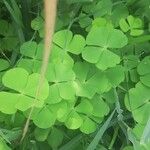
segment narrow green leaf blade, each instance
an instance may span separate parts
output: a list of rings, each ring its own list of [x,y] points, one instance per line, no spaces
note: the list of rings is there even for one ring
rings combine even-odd
[[[144,143],[142,144],[149,142],[150,140],[150,117],[149,120],[148,120],[143,132],[142,137],[141,135],[140,143]]]
[[[115,110],[114,110],[106,121],[103,125],[99,130],[94,138],[87,148],[86,150],[94,150],[97,146],[104,133],[107,129],[107,127],[108,127],[115,112]]]

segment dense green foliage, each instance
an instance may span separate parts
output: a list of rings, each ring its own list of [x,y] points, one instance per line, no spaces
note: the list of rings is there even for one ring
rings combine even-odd
[[[35,0],[0,0],[0,85],[0,150],[54,150],[58,149],[63,150],[104,150],[108,149],[117,150],[150,150],[150,63],[150,0],[62,0],[58,1],[58,8],[55,32],[53,39],[52,50],[45,79],[38,97],[35,101],[37,87],[40,76],[40,70],[42,61],[43,51],[44,28],[43,1]],[[22,144],[20,141],[25,123],[34,102],[34,108],[27,134]]]

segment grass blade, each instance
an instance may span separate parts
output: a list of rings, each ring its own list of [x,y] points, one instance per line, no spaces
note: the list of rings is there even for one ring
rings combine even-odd
[[[129,44],[134,44],[143,43],[149,41],[150,41],[150,35],[144,35],[134,38],[129,38]]]
[[[114,115],[115,111],[116,110],[114,110],[106,121],[103,125],[99,130],[94,138],[87,148],[87,150],[95,150],[95,148],[96,148],[104,133],[107,129]]]
[[[4,135],[2,131],[0,129],[0,137],[2,137],[7,143],[11,144],[11,143],[7,137],[8,136]]]
[[[14,26],[15,26],[17,34],[18,32],[18,37],[20,40],[21,45],[25,40],[24,34],[23,31],[22,27],[23,29],[23,24],[22,20],[21,11],[19,10],[19,6],[17,4],[14,0],[10,1],[10,3],[9,3],[5,0],[3,0],[4,3],[9,12],[12,17],[15,24]],[[12,7],[11,5],[12,2]]]
[[[142,150],[140,148],[140,144],[137,140],[135,136],[132,132],[132,128],[131,130],[129,127],[127,131],[129,140],[132,142],[134,149],[135,150]]]
[[[150,140],[150,117],[149,120],[148,120],[143,132],[142,137],[141,135],[140,143],[144,144],[145,143],[149,142]]]
[[[10,13],[14,20],[17,24],[18,26],[22,27],[23,25],[21,21],[21,18],[17,18],[19,17],[17,12],[18,12],[19,7],[17,10],[14,10],[9,3],[5,0],[3,0],[6,7]],[[16,3],[16,5],[17,5],[17,4]]]
[[[18,18],[22,18],[21,12],[19,7],[18,6],[16,1],[15,0],[11,0],[12,6],[13,9],[15,13]]]
[[[78,135],[75,137],[70,141],[59,149],[60,150],[70,150],[81,141],[82,138],[82,134]]]

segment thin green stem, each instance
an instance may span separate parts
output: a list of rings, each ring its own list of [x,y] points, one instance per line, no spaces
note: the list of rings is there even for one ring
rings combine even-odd
[[[10,63],[10,59],[7,57],[3,51],[4,50],[1,50],[1,54],[5,57],[8,62]]]
[[[150,41],[150,35],[142,35],[144,36],[140,36],[135,38],[129,38],[129,44],[134,44],[143,43],[149,41]]]
[[[112,149],[117,137],[119,129],[119,127],[117,126],[114,131],[113,137],[110,144],[108,149],[112,150],[110,149]]]
[[[115,87],[114,89],[114,94],[116,102],[116,108],[118,115],[118,120],[121,121],[123,120],[123,115],[122,114],[123,110],[121,109],[119,100],[118,95]]]
[[[117,116],[118,120],[118,123],[120,127],[122,130],[122,131],[124,134],[126,138],[127,143],[129,143],[127,132],[126,128],[127,126],[125,122],[123,120],[123,114],[122,116],[123,110],[121,108],[118,95],[115,87],[114,91],[114,95],[116,100],[116,110],[118,114],[118,118]]]

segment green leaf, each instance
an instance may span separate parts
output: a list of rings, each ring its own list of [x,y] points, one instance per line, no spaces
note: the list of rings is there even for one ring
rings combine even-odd
[[[35,57],[37,48],[37,43],[33,41],[30,41],[23,43],[20,48],[20,51],[22,55],[33,58]]]
[[[72,32],[67,30],[61,30],[54,34],[53,41],[56,45],[60,46],[64,51],[68,51],[69,52],[77,55],[81,53],[85,45],[85,41],[84,37],[78,34],[77,34],[73,36]]]
[[[94,63],[98,68],[102,70],[106,70],[108,68],[113,67],[120,63],[120,57],[114,53],[107,49],[112,48],[121,48],[127,44],[127,37],[119,30],[106,27],[102,27],[98,28],[93,28],[89,33],[87,36],[86,42],[88,46],[85,47],[82,53],[82,58],[91,63]]]
[[[96,93],[97,92],[102,91],[100,92],[107,91],[109,84],[107,79],[104,74],[95,68],[94,68],[88,64],[87,65],[84,61],[83,63],[79,62],[75,64],[74,68],[77,78],[76,82],[74,82],[74,86],[76,90],[76,95],[79,96],[90,98],[92,98]]]
[[[128,110],[132,111],[133,116],[136,121],[142,124],[146,124],[147,121],[149,117],[150,113],[149,107],[150,103],[149,105],[150,95],[150,88],[149,88],[145,86],[140,82],[138,82],[135,88],[130,89],[129,92],[129,96],[126,95],[125,100],[125,104]]]
[[[127,20],[131,28],[138,28],[142,27],[142,20],[139,18],[135,18],[131,15],[127,17]]]
[[[92,8],[91,7],[91,11],[93,12],[95,18],[100,17],[105,15],[110,14],[110,13],[112,9],[113,4],[111,0],[103,0],[99,1],[97,2],[99,3],[95,4],[97,5]]]
[[[100,27],[102,28],[93,28],[89,33],[86,40],[87,45],[94,45],[99,46],[105,48],[121,48],[128,44],[126,43],[128,42],[127,38],[121,31],[117,29],[113,29],[105,27]]]
[[[18,39],[15,37],[11,36],[9,37],[4,37],[2,40],[1,38],[0,45],[1,50],[2,49],[9,50],[10,51],[15,49],[18,43]]]
[[[146,149],[142,146],[141,142],[140,144],[139,142],[136,138],[134,134],[130,128],[129,127],[127,131],[129,139],[132,143],[135,150],[142,150],[140,149],[144,150]]]
[[[60,46],[53,45],[51,54],[50,58],[50,62],[55,63],[62,63],[71,67],[73,67],[74,62],[71,56],[64,51],[63,52],[62,48],[58,47]]]
[[[52,63],[48,65],[49,72],[48,70],[47,75],[47,77],[50,82],[63,82],[73,80],[75,79],[75,75],[73,71],[70,67],[71,66],[66,65],[62,63],[59,63],[57,64]]]
[[[93,88],[92,84],[91,84],[87,82],[83,83],[85,82],[81,82],[77,81],[75,82],[74,83],[74,88],[76,92],[76,95],[79,96],[83,97],[92,98],[95,94],[97,91],[97,87],[95,87]]]
[[[33,119],[34,124],[40,128],[45,129],[50,127],[53,126],[56,120],[56,117],[53,112],[48,106],[44,106],[43,108],[39,109],[38,108],[36,114],[34,114]]]
[[[148,56],[146,57],[142,60],[138,66],[137,70],[140,75],[141,75],[140,79],[143,84],[149,87],[150,87],[150,74],[149,70],[146,70],[149,68],[150,64],[150,57]]]
[[[59,91],[60,95],[60,97],[63,97],[61,98],[68,100],[66,99],[74,100],[75,98],[75,90],[72,83],[70,82],[66,83],[59,83],[58,86]]]
[[[92,69],[92,65],[90,69],[90,65],[89,65],[84,62],[84,63],[79,62],[75,64],[74,68],[77,78],[77,79],[74,83],[74,87],[76,90],[76,95],[79,96],[90,98],[92,98],[97,92],[100,93],[106,92],[110,90],[111,87],[117,87],[124,79],[124,71],[123,67],[119,66],[114,67],[109,69],[104,72],[102,72],[98,70],[95,68]],[[90,73],[90,72],[92,73],[91,76]],[[90,76],[89,77],[88,76],[89,74]]]
[[[91,18],[84,13],[81,12],[79,16],[79,23],[81,28],[86,28],[91,25],[92,21],[92,18]]]
[[[74,86],[76,93],[77,96],[79,96],[91,98],[93,97],[97,90],[97,87],[93,86],[91,85],[93,84],[88,83],[88,75],[92,69],[90,65],[85,62],[78,62],[74,65],[74,69],[76,76],[76,82],[74,82]],[[93,88],[94,87],[96,88]]]
[[[105,74],[104,72],[98,71],[94,74],[93,75],[88,81],[87,79],[87,86],[88,84],[91,88],[91,90],[93,86],[94,87],[96,91],[96,92],[100,93],[107,92],[111,87],[110,83],[109,83],[108,79]]]
[[[21,68],[13,68],[15,69],[8,70],[5,74],[2,79],[2,81],[5,86],[20,92],[23,92],[21,91],[25,88],[28,78],[29,75],[27,71]],[[13,79],[17,78],[16,79],[16,80]],[[16,77],[18,76],[19,78]],[[20,81],[19,79],[20,77]]]
[[[18,94],[13,94],[15,93],[11,94],[13,93],[4,92],[0,92],[0,111],[7,114],[12,114],[16,112],[17,110],[15,106],[18,100],[19,96]],[[11,99],[11,100],[8,99],[12,98]]]
[[[81,124],[82,126],[83,120],[77,112],[73,111],[68,115],[67,121],[66,119],[65,126],[66,124],[67,128],[72,129],[76,129],[80,128]]]
[[[46,77],[47,77],[48,81],[52,82],[53,83],[50,87],[49,103],[55,103],[61,101],[61,99],[73,100],[75,97],[75,90],[73,84],[73,82],[75,78],[75,74],[70,66],[67,65],[62,63],[55,64],[53,63],[49,63],[48,65],[48,69]]]
[[[136,69],[133,69],[129,71],[130,75],[130,77],[131,81],[137,83],[139,81],[139,77]]]
[[[111,90],[103,94],[102,93],[102,98],[103,98],[109,103],[115,103],[116,99],[115,101],[114,90],[112,88]]]
[[[145,85],[149,87],[150,87],[150,74],[147,74],[147,75],[140,77],[141,82]]]
[[[88,115],[92,113],[93,109],[93,107],[91,103],[89,103],[91,102],[86,99],[82,99],[80,103],[75,107],[75,110],[80,113],[83,113]]]
[[[62,144],[64,136],[62,131],[54,127],[55,128],[52,128],[51,132],[47,139],[48,143],[52,148],[53,149],[58,149],[58,147]]]
[[[67,0],[67,3],[71,4],[76,3],[82,3],[87,2],[91,2],[91,0]]]
[[[92,28],[96,28],[103,27],[113,28],[113,26],[109,21],[104,18],[98,17],[100,18],[95,18],[92,22]]]
[[[0,34],[4,36],[6,35],[8,30],[9,26],[8,22],[5,20],[0,19],[0,28],[1,26],[0,30]]]
[[[149,129],[150,125],[150,117],[147,122],[143,131],[143,133],[140,139],[140,143],[145,144],[148,142],[149,142],[150,138],[150,127]]]
[[[150,88],[149,88],[145,86],[140,82],[137,83],[135,88],[131,88],[129,92],[129,100],[126,95],[125,102],[125,103],[128,109],[133,110],[137,109],[139,107],[148,102],[150,98]]]
[[[64,49],[65,47],[66,49],[66,45],[68,45],[70,43],[73,36],[73,33],[71,31],[67,30],[62,30],[57,32],[56,32],[53,37],[53,42],[59,46]]]
[[[67,105],[69,104],[65,101],[61,101],[61,102],[56,104],[50,105],[50,109],[54,112],[56,116],[58,121],[63,122],[64,122],[64,118],[65,118],[68,112],[68,109],[70,109],[70,106]]]
[[[100,58],[99,56],[99,60],[96,65],[99,69],[104,70],[108,69],[107,68],[113,67],[117,66],[115,65],[120,63],[120,57],[112,52],[107,50],[103,50],[101,53]]]
[[[136,68],[138,65],[140,61],[139,60],[138,56],[134,55],[127,55],[129,56],[124,56],[124,64],[125,68],[129,71],[132,69]]]
[[[40,75],[35,73],[30,75],[27,71],[22,68],[14,68],[12,69],[11,69],[5,73],[2,79],[3,84],[7,87],[13,90],[18,93],[11,92],[13,91],[7,92],[0,92],[0,99],[1,105],[5,105],[5,107],[2,107],[1,110],[2,112],[7,113],[15,113],[16,109],[18,109],[22,111],[24,111],[35,105],[36,107],[40,107],[43,105],[44,101],[48,96],[49,92],[49,86],[47,81],[45,80],[44,80],[39,94],[38,95],[37,99],[35,102],[34,101],[36,96],[37,87],[39,82]],[[33,101],[34,103],[33,105]],[[11,102],[11,106],[10,104]]]
[[[43,18],[38,16],[39,17],[34,18],[31,22],[31,26],[33,30],[40,30],[43,26],[44,22]]]
[[[120,28],[121,28],[123,32],[128,32],[130,29],[129,25],[126,21],[125,19],[120,19],[119,26],[120,24]]]
[[[144,104],[142,104],[144,105],[138,108],[133,111],[132,112],[134,119],[135,120],[139,123],[144,124],[146,124],[149,118],[150,113],[149,106],[150,108],[150,103],[149,102]]]
[[[130,35],[134,36],[138,36],[142,34],[143,34],[144,31],[142,30],[136,29],[132,29],[130,33]]]
[[[75,35],[72,40],[70,44],[68,46],[68,50],[69,52],[77,55],[81,53],[85,45],[85,39],[80,35]]]
[[[2,139],[1,137],[0,140],[0,149],[3,150],[11,150],[7,145]]]
[[[10,65],[8,61],[4,59],[0,59],[0,71],[3,71],[9,68]]]
[[[86,81],[87,76],[90,70],[90,65],[88,63],[84,62],[76,62],[73,68],[74,73],[75,71],[76,78],[83,82]]]
[[[84,133],[89,134],[95,131],[97,126],[95,122],[94,122],[89,118],[87,117],[83,117],[83,123],[80,128],[80,131]]]
[[[29,41],[27,42],[26,42],[22,45],[20,50],[23,57],[22,59],[18,61],[17,66],[22,67],[27,70],[31,73],[36,72],[40,72],[40,68],[42,63],[43,53],[44,44],[43,43],[37,44],[37,43],[33,41]],[[52,65],[51,63],[58,64],[56,63],[62,64],[71,68],[72,67],[74,62],[73,59],[65,52],[61,50],[63,49],[55,45],[52,45],[52,50],[49,63],[48,68]],[[50,70],[48,69],[47,70],[46,76],[49,80],[49,74],[51,69],[51,67]]]
[[[133,36],[138,36],[142,34],[143,34],[144,31],[142,30],[143,24],[141,19],[140,18],[136,18],[131,15],[129,15],[126,20],[125,18],[120,19],[120,20],[119,24],[121,29],[123,32],[127,32],[130,31],[130,35]]]
[[[35,73],[39,72],[39,69],[41,65],[43,52],[43,47],[44,45],[42,43],[38,44],[36,42],[32,41],[30,41],[23,43],[21,46],[20,51],[23,56],[24,57],[20,60],[18,60],[17,65],[19,67],[21,67],[25,69],[30,73],[37,72]]]
[[[37,141],[41,141],[41,142],[46,140],[50,131],[49,127],[48,129],[43,129],[36,127],[34,131],[34,134],[35,138]]]
[[[119,4],[118,2],[118,4],[114,6],[112,11],[111,14],[111,19],[115,27],[118,27],[119,26],[119,22],[121,18],[125,18],[129,15],[129,11],[127,7],[127,6],[122,3]]]
[[[49,87],[50,88],[49,91],[49,95],[46,101],[47,103],[52,104],[59,103],[62,99],[60,95],[59,90],[57,84],[54,84]]]
[[[110,110],[108,105],[102,100],[102,98],[97,95],[98,96],[96,96],[92,99],[89,101],[91,102],[93,106],[93,110],[92,115],[94,115],[96,117],[103,117],[108,114]]]
[[[99,60],[101,55],[103,54],[104,50],[100,48],[96,47],[89,46],[85,47],[84,52],[83,50],[82,55],[83,59],[91,63],[97,63]]]
[[[125,76],[124,69],[122,66],[116,66],[116,67],[108,69],[106,72],[106,75],[108,79],[112,86],[113,87],[117,87],[120,83],[124,81]]]
[[[49,82],[53,83],[50,87],[49,103],[53,103],[60,102],[62,98],[65,99],[74,99],[75,93],[75,92],[72,81],[74,81],[75,77],[75,75],[71,67],[72,65],[61,62],[56,62],[58,63],[49,63],[48,66],[46,74],[46,78],[47,78]],[[34,67],[35,72],[40,72],[40,62],[35,61],[33,62],[33,68],[30,69],[33,69]],[[30,60],[23,66],[31,67],[32,65],[30,65],[28,64]],[[21,67],[23,65],[22,63]],[[67,91],[69,90],[70,92]]]
[[[142,60],[138,66],[137,70],[140,75],[145,75],[150,73],[150,70],[148,69],[150,66],[150,56],[145,57],[143,60]]]
[[[122,149],[124,150],[133,150],[135,149],[131,146],[127,146]]]

